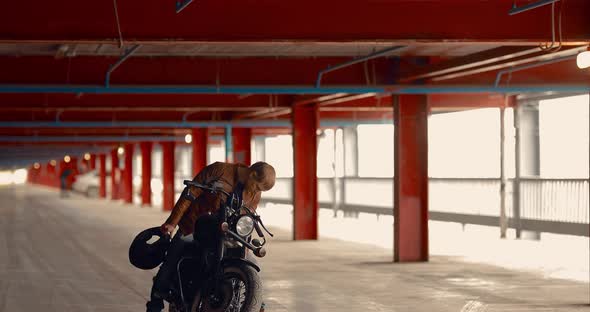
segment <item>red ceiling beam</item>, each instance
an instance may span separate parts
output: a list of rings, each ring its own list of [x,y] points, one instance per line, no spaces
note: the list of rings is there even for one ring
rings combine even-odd
[[[225,86],[229,85],[260,86],[278,85],[283,86],[314,86],[318,72],[332,64],[339,64],[343,58],[296,58],[282,59],[260,58],[225,59],[219,60],[200,58],[196,59],[184,58],[160,58],[154,59],[137,57],[130,59],[113,73],[111,79],[112,85],[192,85]],[[99,57],[78,57],[70,59],[56,59],[49,57],[0,57],[0,84],[83,84],[102,85],[104,81],[104,73],[113,60]],[[37,103],[49,102],[61,106],[67,100],[73,106],[80,106],[78,98],[89,106],[98,106],[107,100],[119,106],[199,106],[204,107],[227,106],[267,106],[289,106],[294,102],[299,105],[324,101],[336,101],[349,95],[338,93],[321,97],[294,98],[287,96],[278,96],[276,101],[265,95],[198,95],[175,95],[171,94],[157,95],[95,95],[88,99],[86,94],[81,96],[71,95],[63,101],[54,102],[43,95],[29,95]],[[535,73],[530,80],[525,79],[518,82],[527,85],[560,84],[587,84],[589,71],[579,70],[573,60],[561,62],[554,66],[550,65],[524,71],[517,74]],[[489,79],[490,73],[495,76],[495,71],[513,63],[495,63],[467,70],[477,70],[469,75],[433,82],[437,84],[464,85],[485,84],[493,85],[496,77]],[[365,73],[362,65],[357,64],[343,69],[325,77],[325,85],[351,85],[362,86],[366,85]],[[396,75],[408,71],[410,61],[404,61],[397,71],[388,58],[373,60],[376,64],[376,84],[394,86]],[[526,58],[527,63],[546,58],[547,54]],[[545,68],[554,68],[547,72]]]
[[[320,1],[305,0],[297,1],[247,1],[227,3],[222,1],[204,1],[189,7],[179,14],[174,13],[174,4],[153,0],[118,1],[118,10],[123,39],[132,42],[137,40],[163,42],[172,40],[195,41],[267,41],[280,40],[301,41],[363,41],[382,40],[434,42],[462,41],[493,42],[537,42],[550,40],[550,5],[510,17],[508,13],[514,0],[483,1],[461,0],[431,1],[375,1],[359,3],[332,0]],[[112,1],[76,1],[70,0],[38,1],[13,1],[5,3],[0,14],[0,38],[7,40],[106,40],[117,43],[119,37]],[[563,23],[564,37],[569,41],[587,41],[590,36],[588,32],[590,3],[584,0],[569,0],[564,6],[562,1],[556,5],[563,6]]]
[[[500,94],[430,94],[428,97],[428,104],[431,109],[435,110],[446,109],[446,110],[453,109],[480,108],[503,107],[501,106],[512,107],[516,104],[514,98],[515,97],[506,97]]]
[[[174,57],[149,58],[144,57],[132,57],[111,74],[110,85],[124,84],[129,85],[137,84],[158,85],[308,85],[314,85],[318,72],[330,66],[349,60],[350,58],[230,58],[223,59]],[[45,56],[9,57],[0,57],[0,83],[11,84],[83,84],[104,85],[105,74],[110,65],[117,60],[113,57],[92,57],[88,56],[57,59]],[[361,85],[366,83],[363,66],[357,64],[327,75],[323,80],[324,85],[357,84]],[[385,59],[374,60],[378,70],[376,74],[379,82],[390,80],[389,61]],[[252,97],[243,97],[244,102]]]

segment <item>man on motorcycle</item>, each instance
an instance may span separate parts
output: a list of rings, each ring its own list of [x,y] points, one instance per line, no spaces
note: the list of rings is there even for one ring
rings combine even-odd
[[[182,256],[186,238],[193,234],[195,221],[202,215],[215,212],[225,198],[216,194],[206,193],[202,190],[194,187],[186,187],[182,194],[176,203],[169,217],[161,227],[162,234],[171,234],[178,225],[179,230],[174,237],[167,252],[166,258],[154,279],[150,300],[146,305],[148,312],[161,311],[164,307],[163,300],[167,298],[170,288],[170,281],[176,269],[176,265]],[[261,192],[270,190],[274,186],[276,174],[272,166],[264,162],[258,162],[248,167],[244,165],[216,162],[204,168],[193,180],[198,183],[210,185],[216,188],[221,188],[227,192],[232,192],[240,184],[243,188],[242,198],[244,205],[254,210],[256,209],[261,197]]]

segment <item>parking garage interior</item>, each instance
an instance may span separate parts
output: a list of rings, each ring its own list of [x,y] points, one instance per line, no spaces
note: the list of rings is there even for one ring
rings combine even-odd
[[[0,247],[0,311],[144,311],[155,270],[141,271],[129,264],[128,246],[139,231],[164,223],[184,189],[183,183],[214,162],[271,164],[277,173],[274,188],[263,193],[257,211],[275,235],[260,261],[265,311],[590,311],[590,50],[590,2],[583,0],[416,1],[410,0],[364,1],[177,1],[50,2],[34,1],[5,3],[0,16]]]

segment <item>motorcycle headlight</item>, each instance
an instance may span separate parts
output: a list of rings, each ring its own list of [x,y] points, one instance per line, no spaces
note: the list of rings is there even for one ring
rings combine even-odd
[[[249,216],[241,216],[236,225],[236,230],[237,234],[244,237],[250,235],[252,232],[254,227],[254,223],[253,219]]]

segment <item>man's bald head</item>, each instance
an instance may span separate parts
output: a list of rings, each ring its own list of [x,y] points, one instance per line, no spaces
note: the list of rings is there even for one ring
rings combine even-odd
[[[265,162],[257,162],[252,165],[249,168],[257,184],[260,191],[266,191],[271,190],[275,183],[276,175],[275,169],[272,166]]]

